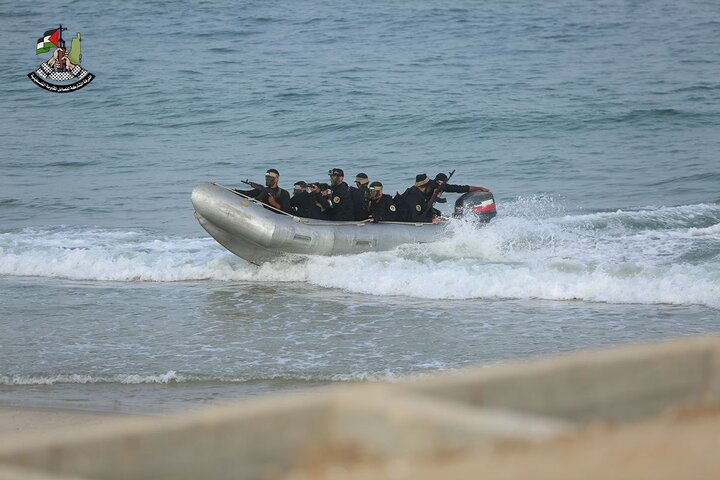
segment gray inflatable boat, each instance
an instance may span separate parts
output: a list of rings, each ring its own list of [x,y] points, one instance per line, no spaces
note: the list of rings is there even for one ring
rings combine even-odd
[[[192,201],[195,211],[195,216],[203,228],[221,245],[236,255],[256,265],[274,259],[283,254],[341,255],[392,249],[402,244],[434,242],[444,237],[446,224],[391,222],[373,223],[369,221],[335,222],[297,217],[274,210],[251,198],[219,184],[206,183],[198,186],[192,192]],[[492,205],[494,217],[494,199]]]

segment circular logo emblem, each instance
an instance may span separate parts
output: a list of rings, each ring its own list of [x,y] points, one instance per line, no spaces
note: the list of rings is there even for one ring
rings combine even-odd
[[[333,199],[333,201],[335,204],[339,204],[341,200],[339,196],[335,196]]]
[[[390,211],[395,212],[396,210],[396,209],[395,205],[390,205],[389,208]]]
[[[419,204],[417,205],[416,206],[416,210],[417,212],[421,212],[422,208],[420,204]]]

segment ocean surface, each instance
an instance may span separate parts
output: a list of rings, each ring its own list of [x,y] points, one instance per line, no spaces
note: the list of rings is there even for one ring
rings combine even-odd
[[[720,332],[720,4],[714,1],[444,1],[361,2],[312,0],[296,2],[263,0],[243,2],[3,2],[0,6],[0,29],[3,33],[0,114],[0,404],[161,413],[268,393],[352,382],[390,380],[587,348]],[[482,228],[454,220],[448,238],[440,243],[344,257],[310,257],[253,266],[225,251],[195,221],[189,193],[206,180],[234,186],[247,177],[259,181],[270,166],[278,169],[285,189],[297,180],[326,180],[328,168],[342,167],[350,180],[362,170],[392,193],[411,185],[416,174],[456,170],[454,181],[492,188],[498,203],[498,217]],[[40,89],[25,76],[51,55],[34,55],[36,39],[59,22],[68,27],[65,39],[82,32],[83,66],[98,77],[81,91],[57,95]]]

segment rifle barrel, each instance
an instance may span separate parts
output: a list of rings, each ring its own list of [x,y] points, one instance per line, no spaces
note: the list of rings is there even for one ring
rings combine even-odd
[[[439,198],[444,192],[445,187],[455,173],[456,169],[453,169],[449,174],[447,179],[441,186],[437,188],[428,202],[427,206],[423,212],[424,215],[431,210],[436,202],[437,202]]]

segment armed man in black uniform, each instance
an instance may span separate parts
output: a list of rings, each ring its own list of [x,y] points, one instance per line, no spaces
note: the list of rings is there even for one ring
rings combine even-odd
[[[448,176],[444,173],[438,173],[435,178],[435,179],[428,182],[428,186],[426,192],[426,196],[430,199],[438,188],[444,186],[444,192],[453,193],[464,193],[477,191],[486,192],[490,192],[490,190],[484,187],[464,185],[448,184]],[[446,203],[442,199],[438,199],[438,203]]]
[[[299,181],[294,184],[293,195],[291,199],[291,212],[298,217],[311,218],[312,200],[310,195],[307,190],[307,183],[303,181]]]
[[[425,193],[429,203],[447,203],[446,199],[441,196],[446,192],[455,193],[463,193],[479,191],[482,192],[491,192],[487,188],[475,186],[451,184],[447,183],[449,179],[448,175],[441,172],[437,174],[434,180],[430,180]],[[442,216],[439,210],[433,208],[433,214],[438,217]],[[455,171],[454,169],[450,174],[451,178]]]
[[[375,224],[382,221],[397,221],[397,208],[391,196],[383,193],[383,186],[381,182],[375,181],[370,184],[369,189],[369,215]]]
[[[279,172],[272,168],[267,170],[265,177],[265,186],[246,180],[242,182],[254,187],[252,190],[235,190],[238,192],[255,199],[265,204],[273,207],[286,213],[291,213],[290,198],[288,192],[278,186],[279,176]]]
[[[428,185],[430,181],[425,173],[416,175],[415,184],[406,190],[402,196],[405,203],[405,209],[407,216],[404,221],[419,223],[439,223],[440,217],[435,215],[432,208],[427,209],[428,199],[427,195]]]
[[[330,177],[332,190],[332,209],[330,210],[328,219],[334,221],[351,221],[354,219],[353,208],[353,204],[348,185],[344,181],[344,173],[342,169],[334,168],[328,172]]]
[[[368,209],[369,193],[370,193],[368,187],[369,180],[367,174],[361,172],[356,175],[355,181],[356,187],[350,187],[350,191],[352,199],[354,220],[367,220],[369,213]]]
[[[321,184],[318,182],[314,182],[309,185],[310,190],[309,195],[309,205],[310,209],[309,218],[316,219],[327,219],[326,211],[329,210],[330,206],[327,199],[321,194]]]

